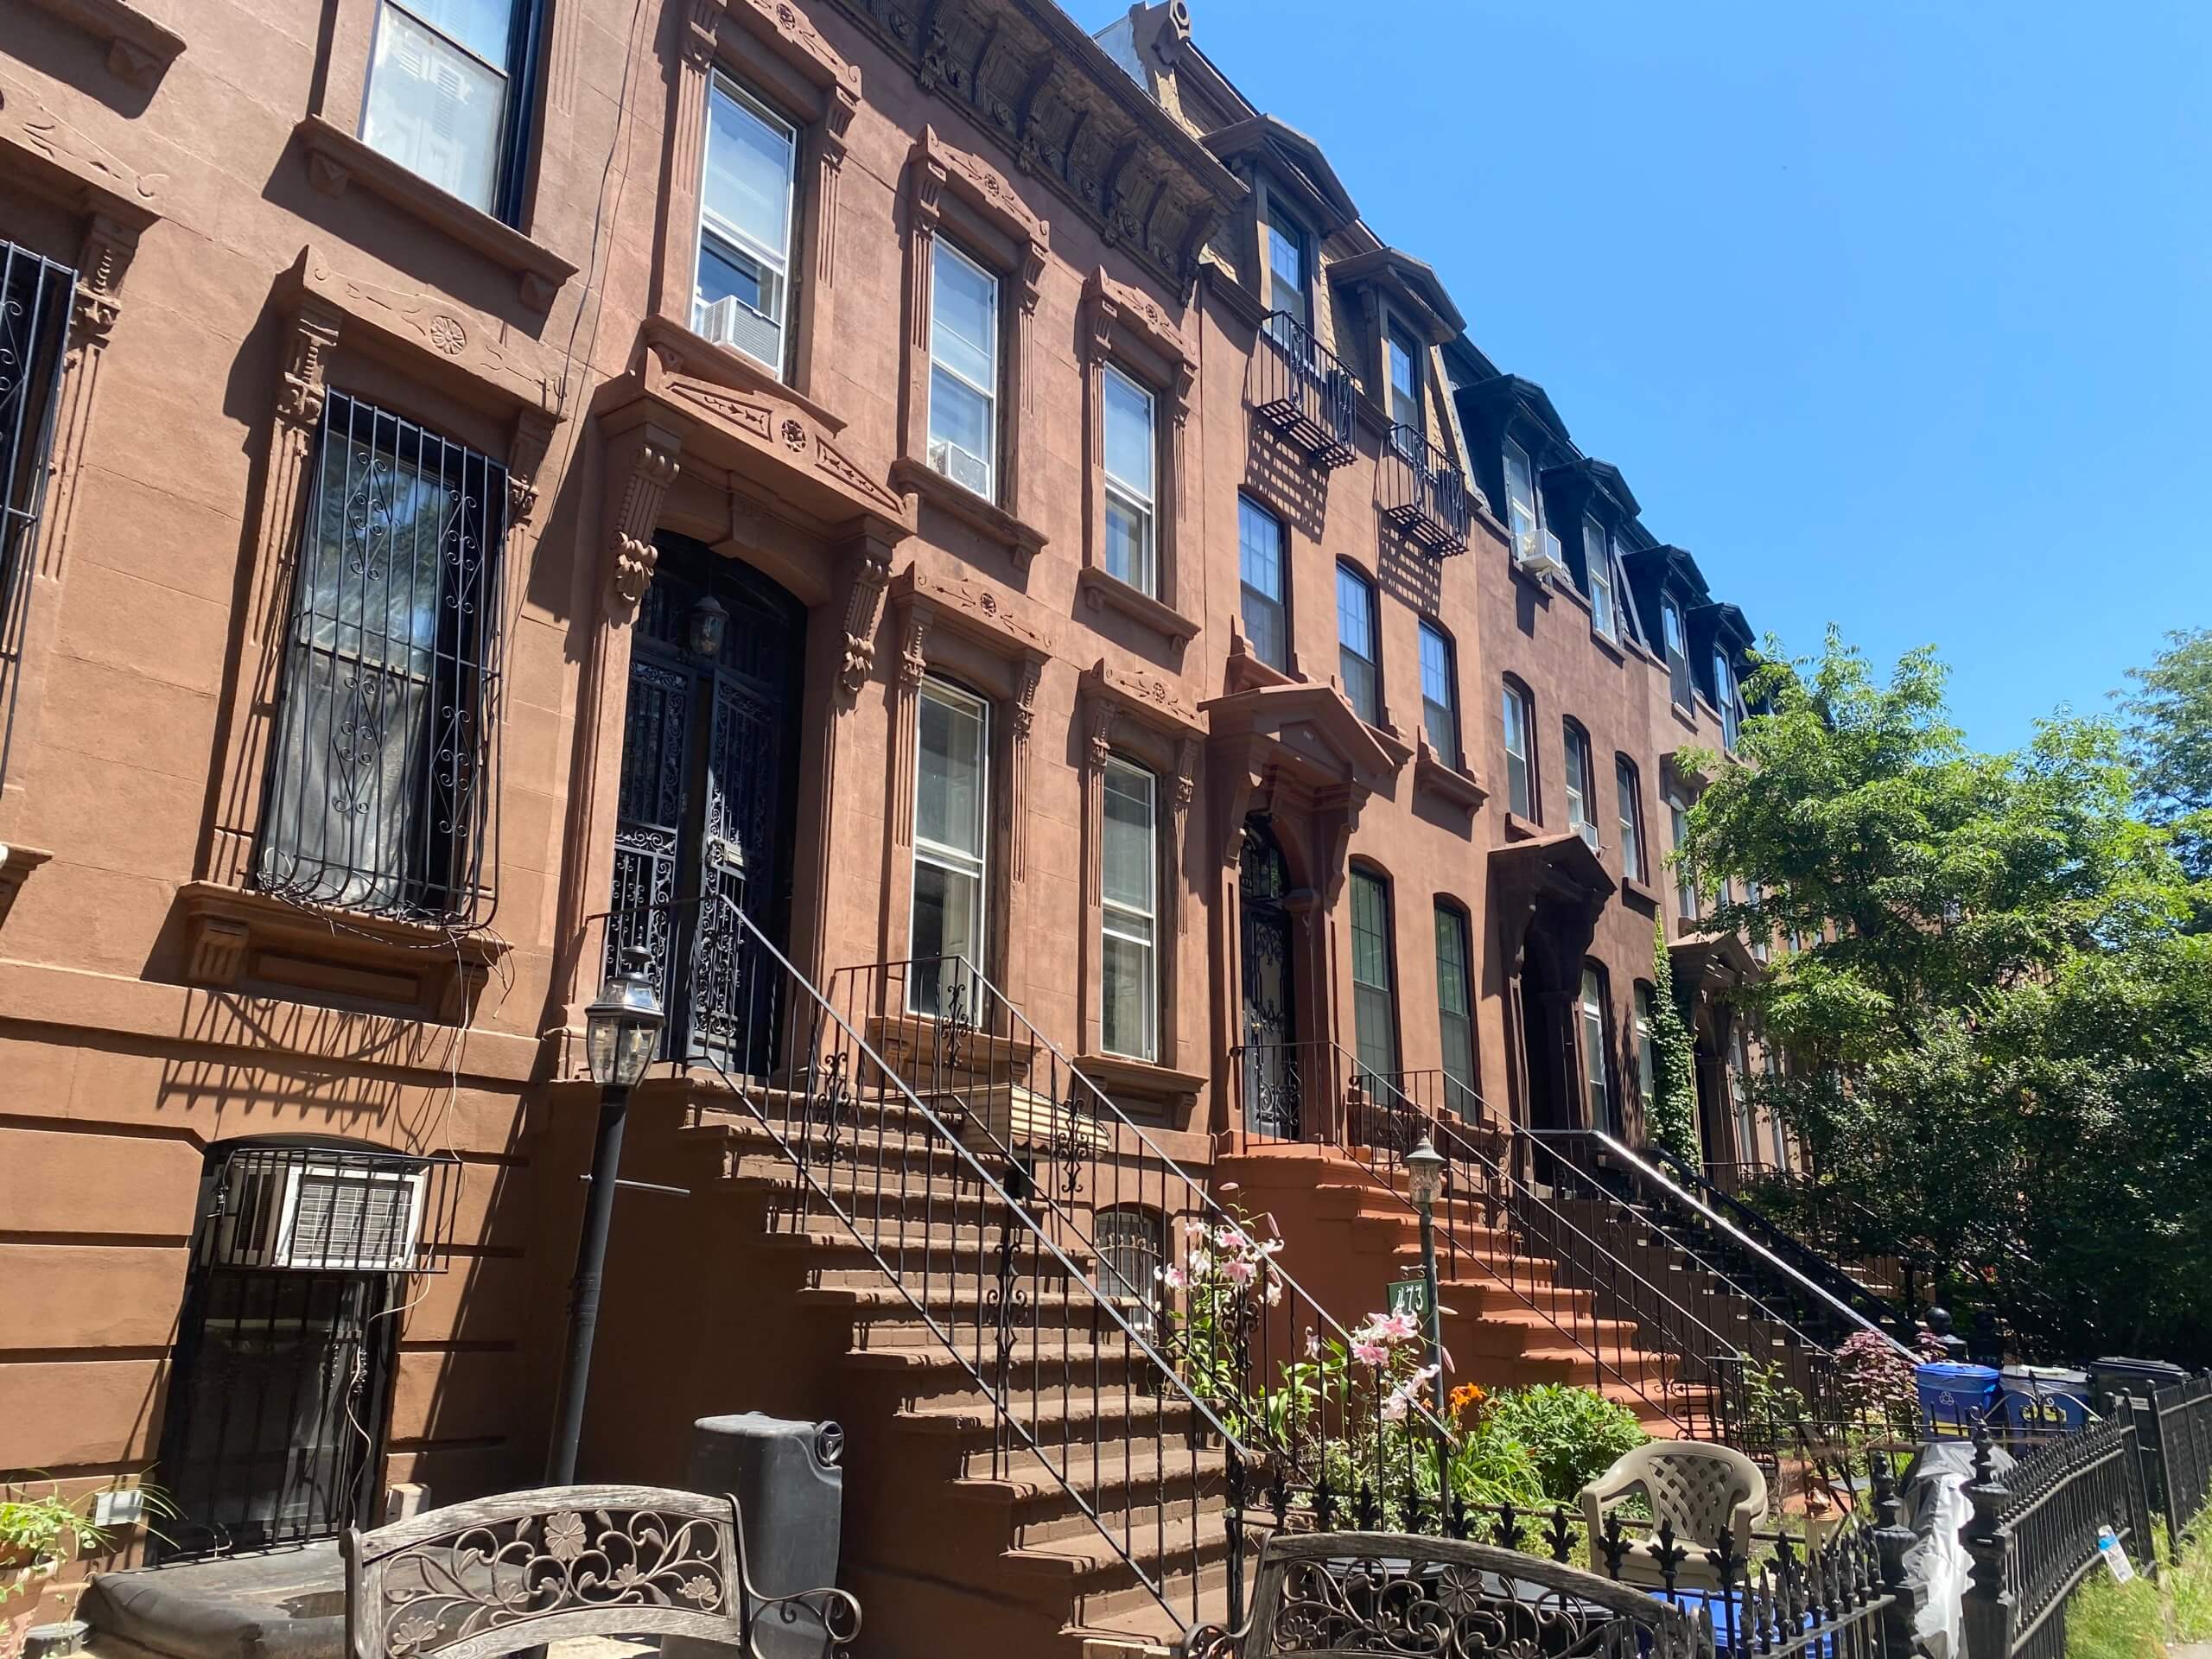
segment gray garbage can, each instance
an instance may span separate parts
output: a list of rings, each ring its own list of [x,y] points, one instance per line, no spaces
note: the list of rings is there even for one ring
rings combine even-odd
[[[737,1497],[744,1521],[747,1572],[759,1593],[772,1596],[836,1585],[840,1550],[842,1432],[836,1423],[779,1420],[758,1413],[702,1418],[696,1422],[687,1484],[701,1493],[728,1493]],[[817,1659],[827,1651],[827,1634],[818,1620],[804,1616],[791,1624],[774,1617],[756,1628],[754,1640],[762,1659]],[[729,1659],[724,1650],[704,1642],[671,1637],[662,1643],[667,1659]]]

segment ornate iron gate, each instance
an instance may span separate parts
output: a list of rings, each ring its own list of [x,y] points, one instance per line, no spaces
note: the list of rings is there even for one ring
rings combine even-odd
[[[805,627],[804,608],[766,579],[695,544],[666,537],[634,639],[620,789],[607,964],[610,972],[621,946],[639,943],[650,951],[668,1019],[662,1058],[679,1059],[710,1054],[724,1067],[759,1074],[776,1053],[777,998],[762,995],[753,950],[726,922],[723,897],[744,909],[779,943],[785,937],[790,891],[797,721]]]
[[[1300,1136],[1301,1092],[1296,1046],[1291,917],[1283,902],[1288,889],[1287,870],[1280,848],[1263,819],[1248,818],[1240,860],[1239,908],[1241,933],[1243,1067],[1248,1130],[1290,1140]]]

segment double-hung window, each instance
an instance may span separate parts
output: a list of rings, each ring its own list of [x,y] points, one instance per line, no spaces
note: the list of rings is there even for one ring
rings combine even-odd
[[[1604,528],[1593,518],[1585,517],[1584,528],[1586,586],[1592,607],[1593,630],[1610,639],[1618,636],[1609,539]]]
[[[694,327],[709,338],[743,352],[781,377],[785,368],[791,245],[796,132],[792,127],[721,75],[715,75],[710,91],[701,195],[701,220],[695,289]]]
[[[1764,964],[1770,960],[1771,935],[1770,927],[1763,918],[1753,923],[1750,947],[1751,955],[1758,963]],[[1756,911],[1761,905],[1763,892],[1760,884],[1755,880],[1747,880],[1745,888],[1745,902]]]
[[[1446,1109],[1469,1121],[1480,1115],[1476,1080],[1469,927],[1465,912],[1440,901],[1433,909],[1440,1046]]]
[[[1398,1070],[1395,994],[1390,931],[1390,898],[1389,884],[1380,874],[1356,867],[1351,871],[1352,971],[1357,1058],[1363,1071],[1388,1077]]]
[[[1452,766],[1459,765],[1459,739],[1452,647],[1451,642],[1436,626],[1424,620],[1420,626],[1421,660],[1424,724],[1429,743],[1442,764]]]
[[[941,236],[933,238],[930,346],[931,360],[928,455],[929,466],[987,499],[995,499],[1000,327],[998,279]]]
[[[1694,920],[1700,916],[1700,903],[1688,863],[1678,861],[1688,838],[1688,808],[1679,795],[1670,793],[1668,799],[1673,847],[1678,861],[1676,868],[1676,893],[1679,915],[1685,923]]]
[[[1564,727],[1565,783],[1569,827],[1578,832],[1594,852],[1599,847],[1599,833],[1593,813],[1594,779],[1590,741],[1582,728],[1570,720]]]
[[[498,634],[507,493],[505,467],[411,423],[334,391],[327,395],[312,492],[296,571],[266,800],[256,858],[255,885],[299,902],[348,908],[391,918],[457,926],[481,920],[492,894],[483,862],[492,785],[486,775],[498,676]]]
[[[381,0],[359,136],[364,143],[473,207],[512,224],[519,217],[541,0]]]
[[[1244,638],[1253,655],[1269,666],[1287,672],[1288,666],[1288,641],[1286,606],[1285,537],[1281,520],[1249,498],[1239,496],[1241,612]]]
[[[1379,726],[1381,716],[1377,622],[1375,591],[1365,577],[1351,567],[1340,563],[1338,568],[1338,594],[1340,677],[1346,698],[1363,721]]]
[[[1421,383],[1421,351],[1413,337],[1394,326],[1386,333],[1385,347],[1389,414],[1396,442],[1403,453],[1418,457],[1427,436]]]
[[[1283,314],[1301,331],[1311,328],[1311,317],[1306,281],[1306,251],[1308,240],[1303,227],[1272,203],[1262,229],[1268,310]],[[1280,330],[1287,345],[1294,342],[1298,336],[1287,330]]]
[[[1581,978],[1580,1009],[1584,1066],[1588,1107],[1587,1128],[1616,1134],[1620,1127],[1613,1117],[1608,1074],[1608,1020],[1603,975],[1594,965],[1586,965]]]
[[[1503,686],[1502,709],[1504,746],[1507,760],[1509,810],[1519,817],[1536,822],[1535,785],[1531,745],[1533,711],[1529,693],[1516,683],[1510,680]]]
[[[913,960],[909,995],[913,1011],[935,1014],[949,1012],[953,993],[965,994],[971,1014],[976,1006],[967,969],[982,969],[985,950],[988,708],[981,699],[934,677],[924,679],[918,701],[917,768],[910,949]]]
[[[1724,747],[1732,751],[1737,747],[1740,731],[1741,706],[1733,664],[1725,651],[1716,650],[1713,659],[1714,696],[1720,714]]]
[[[1625,756],[1616,756],[1617,819],[1624,877],[1640,881],[1646,879],[1639,778],[1636,766]]]
[[[1503,445],[1509,523],[1516,556],[1529,550],[1541,520],[1533,470],[1528,453],[1516,442],[1508,438]]]
[[[1650,1135],[1656,1101],[1656,1080],[1657,1065],[1654,1022],[1653,987],[1640,982],[1634,988],[1634,1013],[1639,1099],[1642,1103],[1645,1135]]]
[[[1154,484],[1157,455],[1155,401],[1151,392],[1109,364],[1103,368],[1105,523],[1104,567],[1108,573],[1148,595],[1156,594],[1157,575]]]
[[[1102,837],[1101,1045],[1105,1052],[1148,1060],[1156,1058],[1159,1005],[1156,813],[1156,785],[1154,774],[1113,756],[1104,767]]]
[[[1662,600],[1662,641],[1669,671],[1671,702],[1675,708],[1688,713],[1693,706],[1690,671],[1683,618],[1680,605],[1670,596]]]
[[[1749,1087],[1749,1062],[1744,1029],[1739,1023],[1732,1033],[1728,1065],[1728,1085],[1735,1125],[1737,1160],[1747,1164],[1755,1164],[1758,1160],[1756,1131],[1756,1115]]]

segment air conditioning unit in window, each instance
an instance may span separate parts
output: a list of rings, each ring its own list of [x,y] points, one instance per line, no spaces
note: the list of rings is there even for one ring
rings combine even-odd
[[[930,467],[974,493],[988,498],[991,489],[990,468],[988,461],[945,439],[930,442],[927,457]]]
[[[290,1153],[257,1154],[248,1151],[234,1155],[226,1170],[213,1258],[220,1265],[314,1271],[404,1272],[413,1268],[416,1255],[425,1184],[424,1171]]]
[[[773,367],[779,360],[780,351],[780,327],[775,320],[751,308],[735,296],[728,296],[708,305],[700,319],[699,333],[711,342],[739,350]]]
[[[1550,530],[1540,528],[1521,532],[1516,551],[1516,561],[1518,568],[1526,574],[1539,577],[1550,576],[1564,578],[1570,573],[1562,557],[1560,540]]]

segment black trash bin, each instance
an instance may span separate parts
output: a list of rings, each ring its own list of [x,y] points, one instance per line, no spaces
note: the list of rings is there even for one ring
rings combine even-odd
[[[2094,1400],[2100,1402],[2108,1394],[2131,1398],[2143,1409],[2148,1408],[2152,1394],[2186,1381],[2189,1374],[2182,1366],[2166,1362],[2118,1357],[2106,1357],[2094,1359],[2090,1365],[2090,1389]]]
[[[758,1413],[703,1418],[696,1422],[688,1484],[696,1492],[734,1494],[741,1508],[747,1567],[753,1587],[763,1595],[776,1596],[836,1585],[840,1550],[842,1432],[836,1423],[779,1420]],[[804,1615],[793,1623],[771,1618],[754,1630],[754,1643],[763,1659],[817,1659],[827,1652],[827,1635],[819,1620]],[[671,1637],[662,1643],[665,1659],[729,1659],[725,1651],[709,1643]]]

